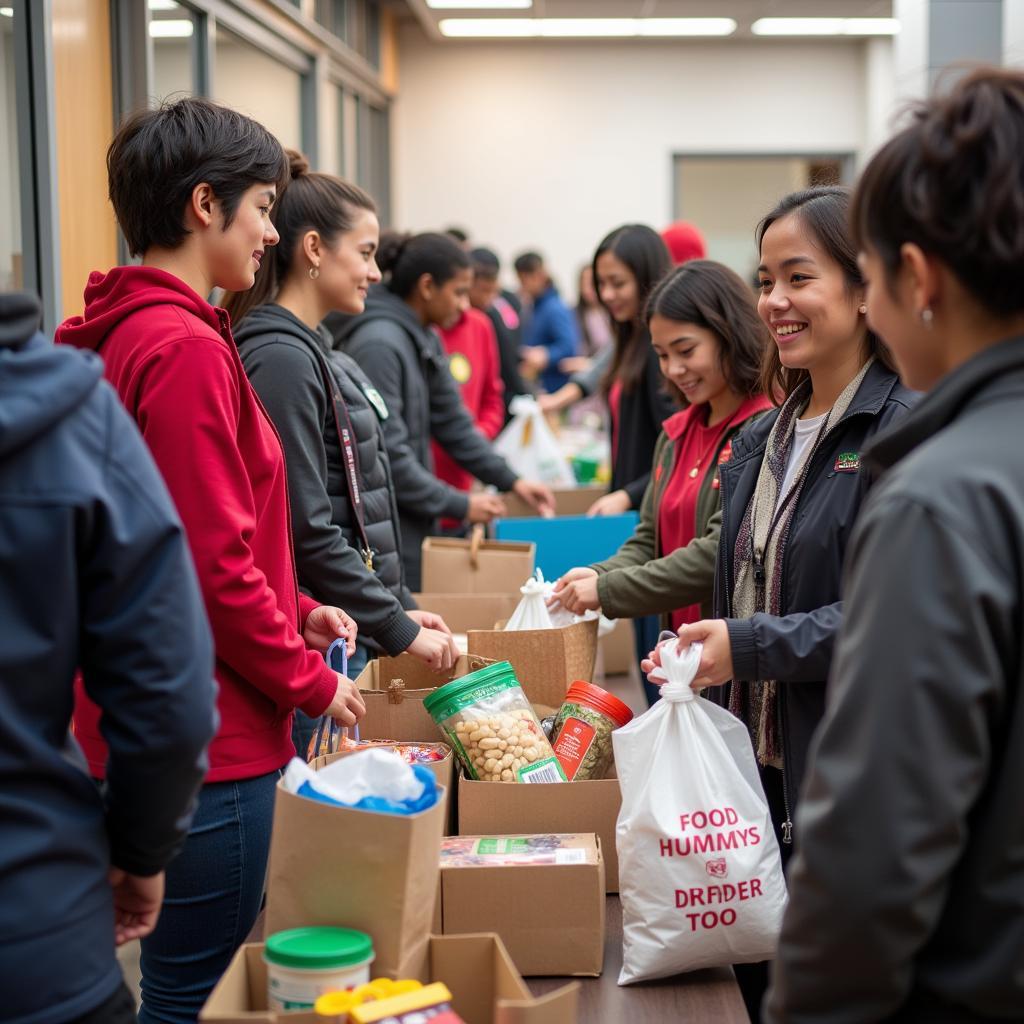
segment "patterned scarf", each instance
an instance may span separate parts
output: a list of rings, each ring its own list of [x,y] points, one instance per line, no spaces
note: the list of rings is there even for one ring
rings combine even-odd
[[[849,407],[873,361],[873,356],[843,391],[827,415],[813,443],[806,449],[790,489],[780,504],[780,493],[794,439],[796,421],[807,406],[811,391],[811,381],[803,382],[785,402],[768,438],[755,490],[742,521],[734,549],[734,564],[737,568],[733,594],[733,616],[744,620],[759,612],[781,615],[782,566],[793,515],[806,479],[807,468],[832,425],[839,422]],[[782,748],[779,735],[777,680],[758,680],[748,683],[732,683],[728,709],[747,723],[759,764],[782,768]]]

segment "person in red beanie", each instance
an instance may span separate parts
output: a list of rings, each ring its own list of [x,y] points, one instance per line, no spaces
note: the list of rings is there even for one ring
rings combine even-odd
[[[706,245],[703,235],[695,225],[686,221],[676,221],[662,231],[661,236],[669,251],[673,264],[677,266],[694,259],[706,259]]]
[[[290,736],[293,708],[354,724],[366,711],[356,686],[326,665],[322,654],[339,635],[354,643],[356,624],[338,608],[320,605],[299,593],[292,549],[284,457],[279,437],[249,384],[230,330],[229,315],[204,299],[216,287],[228,290],[251,288],[265,249],[279,240],[268,213],[288,174],[288,161],[278,140],[253,120],[205,100],[191,98],[133,115],[120,128],[107,153],[110,199],[131,251],[142,263],[91,274],[85,292],[86,311],[58,328],[57,341],[101,354],[106,376],[135,420],[167,485],[185,529],[214,638],[219,724],[194,820],[182,853],[167,869],[165,906],[154,931],[142,941],[141,1024],[193,1022],[258,915],[263,893],[276,783],[294,751]],[[115,725],[78,691],[74,731],[95,777],[103,777]],[[174,623],[165,605],[171,595],[151,595],[139,580],[137,601],[149,601],[151,618]],[[165,638],[169,650],[182,639],[172,631]],[[158,734],[163,723],[151,719],[149,728]]]

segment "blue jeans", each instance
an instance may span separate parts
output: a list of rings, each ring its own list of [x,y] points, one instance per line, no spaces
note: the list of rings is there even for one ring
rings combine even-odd
[[[656,647],[660,630],[660,620],[658,616],[651,615],[634,619],[635,640],[638,663],[647,657],[650,652]],[[660,697],[660,687],[648,682],[645,674],[641,671],[640,677],[649,705],[653,705]]]
[[[165,899],[156,930],[141,943],[142,1002],[138,1024],[194,1024],[202,1006],[251,929],[260,911],[267,867],[275,791],[280,772],[235,782],[209,783],[202,788],[194,821],[182,852],[167,869]]]
[[[294,714],[292,730],[292,738],[297,756],[306,760],[309,744],[318,723],[319,719],[310,717],[296,707]],[[365,667],[369,659],[370,649],[357,641],[355,652],[348,662],[348,678],[355,680]],[[341,670],[339,661],[332,666],[337,671]]]

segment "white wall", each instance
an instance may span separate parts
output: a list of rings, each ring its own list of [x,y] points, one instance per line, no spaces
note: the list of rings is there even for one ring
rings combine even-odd
[[[393,119],[395,224],[418,230],[465,224],[478,242],[494,245],[505,260],[534,245],[547,254],[563,290],[574,288],[575,272],[607,231],[622,222],[641,221],[660,227],[671,221],[674,153],[859,153],[876,140],[878,112],[866,104],[867,53],[864,42],[796,41],[560,43],[433,43],[414,24],[406,24],[400,37],[400,91]]]

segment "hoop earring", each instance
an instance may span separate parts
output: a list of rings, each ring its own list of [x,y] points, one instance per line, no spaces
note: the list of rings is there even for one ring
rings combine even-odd
[[[320,271],[318,266],[311,266],[308,272],[309,276],[311,280],[316,280],[320,275]]]
[[[934,314],[931,308],[926,307],[919,314],[922,325],[929,329],[933,326]]]

